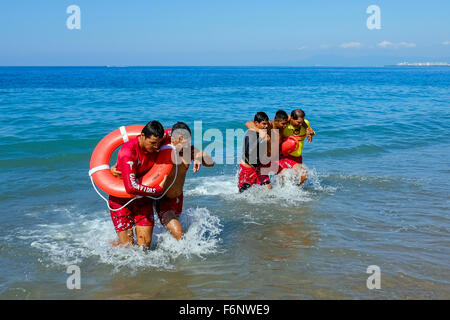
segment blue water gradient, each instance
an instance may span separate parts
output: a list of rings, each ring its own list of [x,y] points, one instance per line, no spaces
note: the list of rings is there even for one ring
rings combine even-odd
[[[76,67],[2,67],[0,71],[0,178],[0,224],[0,298],[122,298],[138,291],[136,298],[164,298],[167,287],[173,298],[291,298],[450,298],[449,282],[450,266],[449,170],[450,130],[450,68],[296,68],[252,67],[134,67],[130,68]],[[225,135],[225,129],[238,129],[258,111],[266,111],[272,119],[279,108],[289,111],[300,106],[317,134],[313,142],[304,144],[304,160],[312,173],[310,181],[301,189],[276,187],[270,195],[258,189],[245,196],[237,195],[236,179],[237,163],[204,168],[197,174],[189,172],[185,188],[186,227],[191,230],[190,243],[173,244],[162,227],[155,235],[152,255],[126,256],[130,263],[122,268],[116,255],[105,243],[115,235],[105,205],[93,190],[87,174],[91,152],[103,136],[122,125],[143,124],[156,118],[167,128],[180,119],[193,127],[194,121],[202,121],[203,130],[217,128]],[[74,262],[82,266],[88,285],[80,294],[65,289],[65,267]],[[379,264],[385,278],[381,292],[370,291],[365,287],[367,265]],[[114,284],[124,279],[128,286],[116,291]],[[164,291],[151,281],[165,278]],[[88,236],[98,242],[84,242]]]

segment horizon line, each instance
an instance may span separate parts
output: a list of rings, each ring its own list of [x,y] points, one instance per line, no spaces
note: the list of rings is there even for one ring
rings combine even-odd
[[[0,68],[29,67],[47,67],[51,68],[72,67],[74,68],[79,67],[106,68],[128,68],[147,67],[151,67],[155,68],[160,67],[168,68],[185,67],[205,67],[203,68],[218,67],[224,68],[231,67],[267,67],[290,68],[372,68],[395,67],[413,67],[409,65],[404,65],[389,64],[385,65],[362,65],[356,66],[334,65],[0,65]]]

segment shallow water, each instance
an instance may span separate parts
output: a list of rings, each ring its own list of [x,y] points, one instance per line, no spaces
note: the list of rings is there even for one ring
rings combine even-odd
[[[0,68],[1,154],[0,159],[1,191],[0,270],[0,299],[204,299],[209,298],[264,299],[343,299],[386,298],[391,299],[450,298],[450,225],[449,208],[450,68]],[[185,200],[181,223],[186,232],[185,239],[177,243],[157,222],[150,252],[111,247],[115,234],[105,204],[94,192],[87,175],[91,151],[102,137],[116,127],[158,119],[168,128],[177,120],[183,120],[193,127],[193,120],[203,120],[203,128],[238,129],[257,111],[264,110],[272,117],[281,106],[288,111],[301,105],[317,134],[313,142],[304,146],[304,158],[311,177],[303,187],[274,182],[274,189],[256,188],[243,194],[237,194],[237,164],[217,165],[212,168],[202,168],[198,174],[189,172],[185,187]],[[82,290],[68,290],[66,268],[74,263],[81,268]],[[368,290],[366,268],[377,264],[381,270],[381,290]]]

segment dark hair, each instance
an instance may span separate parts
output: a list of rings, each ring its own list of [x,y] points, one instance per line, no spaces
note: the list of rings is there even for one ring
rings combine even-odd
[[[186,123],[182,122],[178,122],[174,124],[172,128],[172,135],[175,130],[184,130],[188,131],[191,136],[191,131],[189,127]]]
[[[254,122],[255,121],[259,123],[263,121],[269,121],[269,119],[266,113],[264,112],[260,112],[256,113],[256,114],[254,118]]]
[[[296,109],[291,112],[291,117],[292,119],[297,120],[299,117],[304,118],[305,118],[305,112],[301,109]]]
[[[274,119],[278,121],[285,120],[289,119],[288,118],[288,114],[283,110],[278,110],[275,115],[275,118]]]
[[[149,138],[152,136],[159,138],[163,138],[165,133],[162,124],[158,121],[154,120],[147,123],[147,125],[143,128],[142,133],[144,134],[145,138]]]

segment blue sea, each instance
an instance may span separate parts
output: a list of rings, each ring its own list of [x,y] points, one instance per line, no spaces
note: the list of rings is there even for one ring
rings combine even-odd
[[[326,68],[238,67],[1,67],[0,72],[0,205],[0,299],[450,299],[450,159],[450,67]],[[238,195],[237,184],[238,159],[242,141],[223,149],[228,162],[188,173],[185,186],[185,199],[181,222],[186,234],[179,243],[157,222],[150,251],[112,247],[116,236],[105,202],[95,193],[88,176],[90,157],[95,146],[105,135],[121,126],[158,120],[168,129],[177,121],[183,121],[194,127],[205,149],[212,141],[198,130],[218,129],[225,136],[227,130],[245,129],[244,125],[258,111],[265,111],[271,119],[279,108],[289,111],[301,107],[317,134],[311,143],[305,143],[303,156],[310,178],[301,188],[289,183],[281,185],[274,176],[272,191],[257,187]],[[81,271],[81,289],[67,289],[67,267],[77,265]],[[367,268],[374,265],[380,269],[381,289],[369,289]]]

